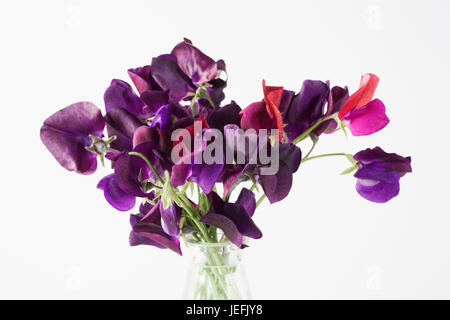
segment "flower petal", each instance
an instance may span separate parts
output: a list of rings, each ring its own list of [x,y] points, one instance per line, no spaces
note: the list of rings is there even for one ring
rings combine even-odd
[[[112,80],[110,85],[107,89],[104,94],[104,100],[106,113],[115,108],[121,108],[126,110],[135,116],[139,118],[145,118],[143,115],[143,110],[144,104],[138,96],[134,92],[132,88],[129,84],[121,80],[116,79]]]
[[[362,76],[359,89],[349,97],[349,98],[339,112],[338,116],[341,120],[352,110],[357,109],[364,106],[369,103],[372,99],[378,84],[379,80],[378,76],[368,73]]]
[[[208,82],[216,78],[218,74],[218,70],[216,62],[211,58],[206,55],[197,48],[193,46],[190,40],[185,39],[184,41],[180,43],[172,50],[171,54],[175,56],[177,60],[178,65],[183,72],[191,79],[194,84],[198,85],[203,83]]]
[[[97,169],[97,155],[84,148],[92,144],[89,134],[101,137],[105,124],[101,112],[93,103],[87,102],[80,102],[71,105],[55,113],[46,119],[40,131],[40,136],[42,141],[61,166],[70,171],[75,171],[81,174],[91,174]]]
[[[164,208],[163,201],[159,201],[159,208],[161,215],[162,221],[161,219],[161,224],[163,229],[165,233],[171,236],[176,236],[179,232],[179,224],[181,216],[181,209],[174,203],[167,208]]]
[[[384,203],[390,200],[399,194],[400,185],[398,180],[395,182],[391,183],[380,181],[370,180],[358,179],[356,185],[356,189],[359,194],[366,199],[373,202],[380,203]]]
[[[359,108],[351,110],[343,119],[349,127],[353,136],[360,136],[369,135],[378,131],[384,128],[390,121],[385,112],[386,110],[384,104],[380,100],[376,99],[366,105]]]
[[[188,77],[183,72],[177,65],[177,59],[174,55],[166,54],[152,59],[152,75],[156,82],[160,85],[163,90],[169,90],[169,95],[170,99],[174,102],[178,102],[186,96],[188,92],[192,92],[195,91],[195,88]]]
[[[325,103],[327,102],[329,94],[329,84],[325,82],[313,80],[305,80],[301,90],[294,98],[285,117],[287,125],[285,128],[289,142],[295,139],[323,116]]]
[[[279,166],[278,172],[274,175],[260,175],[261,184],[266,195],[269,200],[272,204],[279,201],[283,200],[288,194],[291,188],[292,184],[292,172],[287,165],[280,161]]]
[[[256,202],[255,195],[253,192],[246,188],[242,188],[237,200],[236,203],[244,208],[249,216],[253,216],[254,213],[256,208]]]
[[[109,136],[116,136],[116,140],[111,143],[111,147],[117,150],[122,151],[130,151],[133,147],[132,140],[135,132],[142,124],[136,117],[124,109],[120,108],[115,108],[106,113],[105,119],[107,126],[107,131]]]
[[[136,198],[120,189],[116,182],[114,174],[111,174],[101,179],[96,188],[103,190],[105,198],[109,204],[115,208],[120,211],[126,211],[130,210],[134,207],[136,202]]]
[[[276,127],[275,121],[271,118],[267,112],[266,104],[264,101],[256,102],[251,104],[239,113],[242,117],[240,122],[241,126],[244,130],[250,129],[254,129],[258,131],[261,129],[269,130]]]
[[[209,213],[202,217],[200,221],[205,224],[214,226],[221,229],[224,233],[227,238],[233,243],[240,248],[242,247],[242,243],[243,239],[241,234],[232,220],[225,216],[220,214]]]
[[[232,220],[241,234],[251,238],[258,239],[262,237],[262,233],[258,227],[256,226],[251,217],[244,207],[236,203],[224,203],[223,212],[222,214]]]

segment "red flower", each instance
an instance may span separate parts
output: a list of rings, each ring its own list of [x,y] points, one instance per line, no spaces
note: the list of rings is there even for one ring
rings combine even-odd
[[[354,136],[368,135],[377,132],[386,126],[389,122],[389,120],[385,113],[385,106],[379,99],[372,100],[373,96],[378,84],[379,79],[376,75],[368,73],[363,75],[361,79],[360,87],[356,92],[351,95],[338,114],[339,119],[346,123]]]
[[[249,129],[251,128],[256,130],[265,129],[269,130],[275,128],[279,130],[278,140],[281,140],[283,136],[283,121],[281,113],[279,109],[280,104],[283,93],[283,87],[277,86],[266,86],[265,80],[262,81],[264,97],[264,101],[256,102],[251,104],[246,108],[240,112],[241,117],[241,127],[244,129]]]

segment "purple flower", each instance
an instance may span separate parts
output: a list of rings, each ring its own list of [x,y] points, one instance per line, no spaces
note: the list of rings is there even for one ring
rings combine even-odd
[[[116,136],[116,140],[111,143],[111,147],[119,151],[130,151],[133,147],[133,138],[135,131],[143,124],[134,115],[130,113],[126,110],[122,108],[113,108],[106,114],[105,118],[107,130],[109,136]]]
[[[167,90],[170,102],[175,103],[185,99],[190,100],[200,86],[206,91],[215,107],[217,107],[224,98],[223,90],[226,86],[226,81],[219,78],[220,72],[225,70],[225,64],[222,60],[216,61],[206,55],[193,45],[190,40],[185,39],[174,48],[170,54],[166,54],[153,58],[151,66],[151,75],[153,79],[162,90]],[[196,114],[204,113],[204,108],[213,108],[207,98],[201,97],[195,102]],[[145,90],[141,96],[144,101],[148,99],[144,96]]]
[[[178,66],[192,81],[197,86],[203,83],[209,82],[217,78],[219,71],[217,63],[211,58],[206,55],[193,45],[191,41],[185,38],[184,41],[175,46],[171,53],[176,57]]]
[[[87,150],[86,147],[90,146],[93,142],[89,135],[98,137],[102,137],[105,124],[101,112],[93,103],[87,102],[80,102],[71,105],[57,112],[45,120],[40,132],[41,139],[44,144],[61,166],[70,171],[75,171],[81,174],[90,174],[96,171],[97,165],[97,154]]]
[[[210,209],[208,213],[201,218],[201,222],[222,229],[226,237],[232,242],[242,249],[243,245],[243,236],[258,239],[262,237],[262,233],[252,220],[252,218],[256,205],[255,197],[254,193],[244,187],[235,203],[224,202],[214,191],[207,195],[210,202]]]
[[[399,182],[400,178],[409,172],[412,172],[411,163],[411,157],[403,157],[394,153],[386,153],[379,146],[372,149],[369,148],[361,151],[354,155],[354,159],[358,162],[358,169],[354,175],[357,179],[356,190],[361,196],[368,200],[379,203],[383,203],[388,201],[398,195],[400,187]]]
[[[117,108],[121,108],[126,110],[132,114],[136,117],[140,119],[145,119],[150,116],[144,109],[145,105],[139,97],[134,92],[131,86],[127,83],[121,80],[116,79],[112,80],[110,85],[105,92],[104,95],[105,110],[108,112],[113,109]]]
[[[165,232],[161,223],[162,220],[159,202],[155,206],[145,203],[140,206],[140,213],[135,215],[130,215],[130,222],[132,229],[130,233],[129,240],[131,246],[144,245],[151,245],[163,249],[167,248],[175,252],[180,255],[182,254],[180,246],[180,242],[178,237],[169,235]]]
[[[302,89],[292,100],[292,101],[284,115],[284,122],[287,124],[285,128],[289,142],[296,138],[316,122],[324,115],[323,112],[324,107],[328,99],[330,90],[329,87],[329,83],[316,80],[304,80]]]

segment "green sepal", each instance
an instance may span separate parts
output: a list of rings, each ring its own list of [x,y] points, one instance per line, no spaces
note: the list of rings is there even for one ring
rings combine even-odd
[[[354,171],[358,168],[356,164],[348,168],[339,174],[344,175],[345,175],[349,174]]]

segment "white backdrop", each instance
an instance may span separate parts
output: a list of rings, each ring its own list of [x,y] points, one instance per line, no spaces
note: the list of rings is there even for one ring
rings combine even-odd
[[[180,298],[188,262],[186,258],[153,247],[128,247],[128,214],[118,212],[108,205],[96,184],[109,170],[101,168],[92,176],[79,176],[60,167],[40,142],[39,129],[44,119],[57,110],[76,101],[89,100],[103,108],[102,96],[112,77],[128,80],[126,69],[150,63],[151,57],[167,52],[184,37],[189,38],[209,56],[226,60],[229,77],[226,102],[233,98],[243,107],[262,98],[261,81],[298,91],[304,79],[330,80],[332,84],[349,85],[352,92],[357,89],[361,73],[374,72],[382,78],[376,95],[385,102],[391,122],[385,129],[373,136],[347,139],[340,133],[325,137],[315,152],[354,152],[378,145],[387,151],[412,156],[414,173],[402,178],[400,196],[383,205],[368,202],[356,194],[354,177],[338,175],[347,166],[346,159],[320,159],[301,165],[288,199],[273,206],[266,203],[260,207],[254,219],[265,235],[245,250],[248,275],[254,298],[268,299],[325,298],[450,298],[450,212],[448,203],[449,111],[449,1],[443,1],[216,1],[48,1],[4,1],[0,2],[1,132],[0,298]]]

